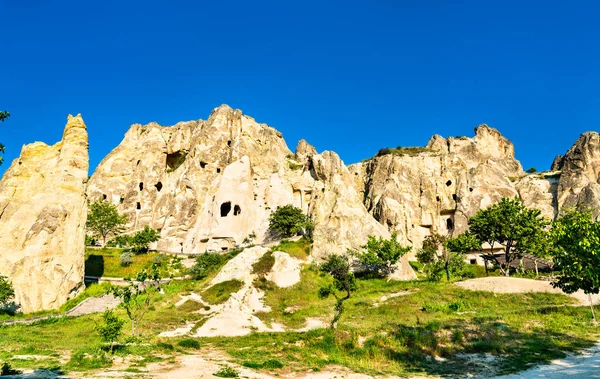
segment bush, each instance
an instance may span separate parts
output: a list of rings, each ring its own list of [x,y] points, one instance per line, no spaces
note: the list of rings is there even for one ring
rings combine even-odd
[[[202,298],[207,302],[211,304],[220,304],[226,301],[230,298],[231,294],[239,291],[243,286],[245,282],[235,279],[215,284],[207,289],[202,293]]]
[[[123,267],[127,267],[133,263],[133,257],[131,253],[129,252],[125,252],[121,254],[119,260],[121,266]]]
[[[309,217],[304,214],[302,210],[290,204],[283,206],[278,206],[276,210],[270,215],[269,222],[269,232],[274,235],[281,237],[291,237],[297,235],[303,234],[310,237],[312,233],[313,225]]]
[[[195,264],[190,271],[190,273],[196,280],[200,280],[205,278],[214,271],[218,270],[225,261],[225,257],[217,253],[206,253],[199,256],[198,257]]]
[[[403,247],[397,240],[397,234],[392,232],[390,239],[376,238],[373,236],[368,236],[368,243],[361,247],[365,250],[360,253],[358,258],[368,273],[375,274],[382,277],[386,277],[395,271],[395,266],[401,257],[408,253],[411,249],[411,246]]]
[[[223,366],[220,370],[213,374],[215,376],[225,378],[238,378],[239,376],[239,372],[235,369],[230,366],[226,365],[227,366]]]
[[[130,247],[131,251],[136,254],[140,254],[148,252],[148,247],[150,243],[155,242],[159,239],[160,235],[156,230],[151,228],[147,224],[143,230],[136,233],[131,239]]]
[[[117,341],[119,336],[120,336],[124,321],[119,318],[114,314],[112,310],[106,310],[103,314],[103,323],[95,325],[95,330],[99,333],[101,337],[104,342],[110,343],[110,349],[112,353],[113,347],[113,342]]]
[[[167,261],[167,257],[163,254],[159,254],[153,257],[153,263],[158,265],[161,266]]]
[[[178,342],[178,345],[185,348],[198,349],[200,349],[200,344],[197,340],[189,339],[185,339]]]
[[[22,371],[14,369],[11,367],[10,363],[6,362],[4,362],[0,367],[0,376],[18,375],[22,373]]]
[[[8,281],[7,277],[1,276],[0,274],[0,308],[1,308],[7,305],[14,297],[14,290],[12,284]]]
[[[267,252],[257,261],[252,265],[253,269],[252,273],[261,276],[263,276],[269,273],[273,267],[275,263],[275,259],[272,252]]]

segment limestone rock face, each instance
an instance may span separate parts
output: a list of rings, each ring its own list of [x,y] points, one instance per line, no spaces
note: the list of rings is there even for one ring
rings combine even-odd
[[[514,157],[514,146],[495,129],[484,124],[476,128],[474,137],[444,138],[438,135],[432,137],[425,149],[405,149],[402,154],[387,154],[350,166],[349,170],[369,212],[391,231],[397,231],[403,243],[419,248],[426,236],[435,233],[450,236],[460,233],[467,229],[468,218],[472,216],[479,210],[499,201],[503,197],[515,197],[518,193],[512,181],[525,175],[520,164]]]
[[[88,152],[88,139],[86,127],[80,115],[74,117],[69,115],[62,140],[53,146],[38,142],[23,146],[20,157],[13,162],[0,183],[0,257],[0,274],[8,277],[15,289],[15,303],[25,313],[58,308],[83,288],[84,264],[84,230],[87,214],[85,191],[89,165]]]
[[[160,231],[160,239],[155,247],[162,251],[192,254],[225,250],[240,244],[250,235],[255,235],[254,243],[267,242],[268,217],[279,206],[290,204],[300,208],[313,219],[315,226],[314,233],[313,258],[320,259],[330,253],[344,253],[348,249],[357,249],[366,242],[368,235],[389,236],[389,231],[369,214],[362,201],[362,196],[353,185],[353,178],[337,154],[327,151],[319,155],[306,141],[300,141],[294,155],[288,148],[280,132],[224,105],[215,109],[207,120],[184,122],[166,128],[153,123],[146,125],[133,125],[119,146],[102,161],[89,181],[87,193],[91,201],[105,199],[116,205],[121,213],[129,217],[128,227],[131,232],[148,225]]]
[[[557,201],[559,209],[563,209],[576,207],[581,208],[590,208],[597,217],[600,213],[600,135],[595,132],[587,132],[582,134],[569,151],[562,158],[557,159],[559,163],[555,163],[556,166],[562,168],[558,185]]]

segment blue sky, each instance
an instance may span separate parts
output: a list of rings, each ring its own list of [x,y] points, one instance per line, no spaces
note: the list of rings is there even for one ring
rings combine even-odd
[[[497,128],[515,144],[516,154],[525,168],[547,169],[555,155],[564,153],[583,131],[598,130],[600,118],[600,3],[592,1],[267,1],[102,1],[0,0],[2,54],[0,58],[0,109],[11,111],[12,117],[1,125],[0,141],[6,145],[4,170],[19,153],[22,144],[38,140],[53,144],[60,139],[68,113],[81,113],[88,126],[92,169],[121,141],[130,124],[154,121],[167,126],[183,120],[206,119],[213,108],[225,103],[281,131],[292,151],[300,138],[306,139],[320,150],[335,150],[347,164],[369,157],[382,147],[425,145],[432,134],[473,136],[473,128],[483,122]]]

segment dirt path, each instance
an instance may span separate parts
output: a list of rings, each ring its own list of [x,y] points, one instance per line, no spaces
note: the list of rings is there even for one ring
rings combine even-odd
[[[562,294],[566,294],[559,289],[552,287],[551,282],[531,279],[507,277],[485,277],[454,283],[458,286],[469,290],[486,291],[497,293],[515,293],[542,292]],[[584,305],[589,306],[589,302],[588,295],[584,294],[582,290],[575,293],[568,295],[576,299],[580,305]],[[593,295],[592,298],[595,305],[600,303],[600,295]]]

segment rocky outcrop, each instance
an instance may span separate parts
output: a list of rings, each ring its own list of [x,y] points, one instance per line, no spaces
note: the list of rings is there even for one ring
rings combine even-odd
[[[474,138],[450,137],[446,139],[438,135],[433,136],[425,148],[400,148],[349,167],[356,185],[364,199],[364,203],[371,214],[391,231],[396,231],[404,244],[420,247],[425,237],[433,233],[451,236],[467,229],[468,218],[478,211],[498,201],[503,197],[513,197],[518,195],[513,182],[525,175],[520,164],[514,157],[514,146],[495,129],[485,125],[476,127]]]
[[[572,147],[564,156],[555,160],[555,166],[561,168],[561,172],[557,190],[557,202],[559,209],[574,208],[590,208],[596,217],[600,214],[600,136],[597,132],[587,132],[582,134]]]
[[[13,161],[0,183],[0,274],[8,277],[15,289],[15,303],[24,313],[57,308],[83,289],[84,263],[84,228],[87,212],[86,199],[84,190],[88,175],[88,138],[85,125],[80,115],[74,117],[69,115],[62,140],[53,146],[38,142],[23,147],[19,158]]]
[[[254,235],[254,243],[265,243],[270,237],[267,232],[269,215],[279,206],[291,204],[300,208],[312,218],[315,225],[314,234],[313,258],[318,259],[329,253],[344,253],[348,249],[356,249],[366,242],[368,235],[389,236],[389,231],[368,213],[362,201],[362,197],[354,187],[352,176],[337,154],[327,151],[321,154],[305,141],[300,141],[294,155],[288,148],[280,132],[224,105],[215,109],[206,121],[201,120],[179,123],[168,128],[154,124],[132,126],[119,146],[104,159],[90,179],[87,192],[92,201],[105,199],[116,205],[120,212],[128,216],[128,227],[131,232],[148,225],[158,230],[161,236],[156,248],[162,251],[192,254],[225,250],[240,244],[250,235]]]

